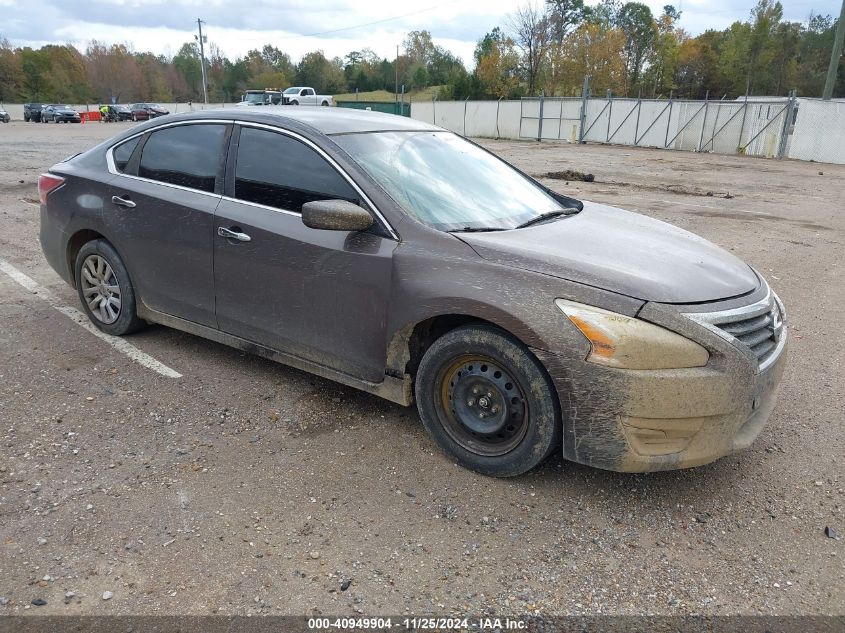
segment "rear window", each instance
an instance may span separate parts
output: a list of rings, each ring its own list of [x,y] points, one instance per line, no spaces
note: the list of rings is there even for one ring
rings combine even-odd
[[[146,142],[142,151],[138,176],[153,180],[212,193],[215,189],[215,181],[221,166],[226,125],[218,124],[193,124],[166,128],[153,132]]]

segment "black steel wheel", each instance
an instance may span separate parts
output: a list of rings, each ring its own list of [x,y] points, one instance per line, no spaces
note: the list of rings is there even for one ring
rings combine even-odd
[[[450,366],[444,366],[436,381],[441,387],[441,410],[444,429],[456,443],[467,450],[490,456],[502,455],[514,449],[524,437],[529,417],[527,402],[519,381],[490,357],[475,355],[460,355]]]
[[[519,475],[535,467],[560,445],[561,425],[558,401],[551,382],[541,364],[522,343],[500,329],[485,324],[460,327],[449,332],[433,343],[422,358],[415,381],[417,405],[424,425],[438,445],[464,466],[487,475],[503,477]]]

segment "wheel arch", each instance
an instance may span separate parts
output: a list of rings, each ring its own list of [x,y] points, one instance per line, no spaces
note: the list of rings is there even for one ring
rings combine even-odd
[[[444,312],[414,320],[394,332],[387,349],[386,374],[398,378],[408,378],[413,382],[420,362],[427,349],[439,338],[448,332],[466,325],[485,325],[499,329],[525,346],[538,361],[548,376],[548,368],[530,349],[539,342],[537,335],[526,325],[513,318],[508,319],[506,315],[491,314],[475,312]]]
[[[68,240],[65,251],[65,261],[69,275],[71,286],[76,289],[75,261],[80,250],[88,242],[101,239],[107,242],[116,250],[117,249],[113,242],[100,232],[94,229],[86,228],[75,231]]]

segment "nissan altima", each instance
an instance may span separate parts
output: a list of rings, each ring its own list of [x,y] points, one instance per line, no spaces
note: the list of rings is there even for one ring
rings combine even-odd
[[[491,476],[512,476],[528,471],[561,447],[565,459],[628,473],[702,465],[750,446],[771,414],[786,359],[785,307],[760,274],[736,257],[693,234],[645,216],[557,194],[471,141],[421,121],[362,110],[270,108],[204,111],[154,119],[49,169],[40,179],[41,243],[48,262],[76,291],[89,319],[104,332],[122,337],[154,322],[247,350],[408,406],[416,403],[423,424],[437,444],[461,465]]]

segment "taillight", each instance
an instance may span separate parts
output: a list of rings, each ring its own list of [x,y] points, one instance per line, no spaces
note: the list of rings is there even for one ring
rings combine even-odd
[[[50,174],[40,174],[38,182],[39,199],[41,204],[46,204],[47,196],[53,191],[66,182],[64,178]]]

